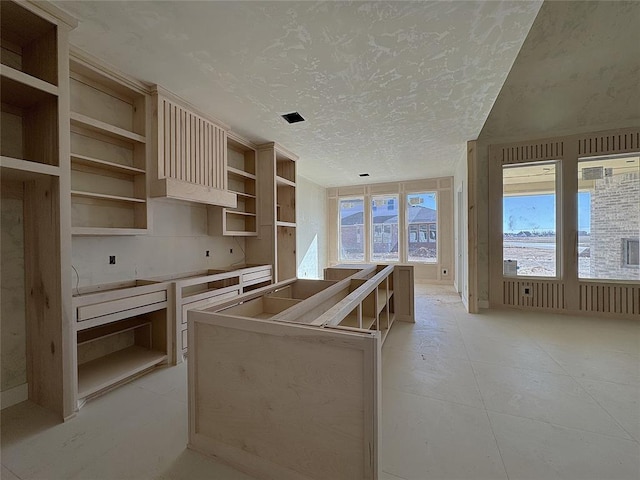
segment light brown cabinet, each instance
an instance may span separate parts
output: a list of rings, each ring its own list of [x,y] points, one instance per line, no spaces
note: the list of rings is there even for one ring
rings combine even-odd
[[[81,51],[73,49],[70,63],[71,111],[71,198],[72,234],[77,235],[134,235],[147,233],[148,227],[147,179],[146,175],[148,150],[147,145],[148,132],[146,115],[149,99],[149,92],[145,85],[116,72]]]
[[[246,257],[248,262],[255,263],[269,263],[273,265],[275,281],[279,282],[296,277],[297,262],[296,257],[296,209],[295,205],[296,191],[296,166],[297,156],[278,144],[270,143],[258,147],[258,195],[260,199],[258,213],[259,223],[258,236],[254,238],[248,238],[246,244]]]
[[[23,219],[24,226],[17,249],[22,249],[24,264],[22,271],[14,271],[9,285],[3,283],[3,296],[6,287],[15,291],[24,288],[24,348],[18,351],[26,351],[24,362],[29,399],[63,418],[71,417],[75,411],[72,380],[73,359],[70,350],[72,329],[67,316],[70,306],[70,227],[68,217],[69,193],[69,135],[68,32],[77,24],[68,15],[52,6],[42,9],[34,2],[1,1],[0,6],[0,44],[1,48],[0,89],[1,116],[0,163],[2,202],[9,196],[17,211],[15,217]],[[3,244],[3,257],[0,263],[5,267],[6,253]]]
[[[328,272],[341,280],[292,280],[241,296],[212,308],[189,312],[189,444],[191,448],[212,455],[257,478],[372,480],[380,478],[380,434],[382,379],[382,344],[395,319],[414,322],[413,316],[397,316],[399,302],[413,301],[412,266],[364,265],[349,271]],[[413,307],[404,306],[401,311],[413,311]]]

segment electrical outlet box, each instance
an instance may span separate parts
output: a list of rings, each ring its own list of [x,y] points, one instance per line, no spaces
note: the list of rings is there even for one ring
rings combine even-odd
[[[531,287],[527,286],[523,287],[523,296],[526,297],[531,297],[532,295]]]
[[[211,256],[210,255],[210,251],[208,250],[206,250],[205,255],[207,257]]]
[[[116,263],[116,256],[114,255],[110,255],[109,258],[109,264],[111,265],[115,265]]]

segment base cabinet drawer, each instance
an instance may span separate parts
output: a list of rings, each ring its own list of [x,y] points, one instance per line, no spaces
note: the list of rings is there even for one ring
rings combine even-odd
[[[125,311],[133,311],[138,308],[158,303],[167,301],[167,293],[164,289],[163,291],[156,292],[122,298],[115,300],[86,305],[77,307],[77,321],[81,322],[98,317],[103,316],[116,314]]]
[[[195,309],[203,309],[239,295],[239,290],[233,290],[235,291],[228,292],[210,297],[205,299],[194,302],[189,303],[182,306],[182,324],[185,325],[187,324],[187,314],[188,310]]]

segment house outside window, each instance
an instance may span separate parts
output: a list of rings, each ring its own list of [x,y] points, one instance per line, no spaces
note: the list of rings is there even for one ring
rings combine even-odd
[[[339,203],[339,257],[340,261],[364,261],[365,257],[364,244],[364,199],[360,197],[356,198],[341,199]]]
[[[435,192],[420,192],[418,193],[411,193],[406,195],[406,214],[407,222],[408,260],[412,262],[433,263],[437,262],[437,204]]]

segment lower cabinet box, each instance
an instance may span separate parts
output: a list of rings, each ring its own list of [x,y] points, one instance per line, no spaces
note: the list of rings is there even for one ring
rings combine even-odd
[[[124,381],[130,379],[156,365],[166,362],[167,358],[166,345],[166,313],[154,312],[135,317],[79,331],[77,337],[78,379],[78,399],[85,399]]]

